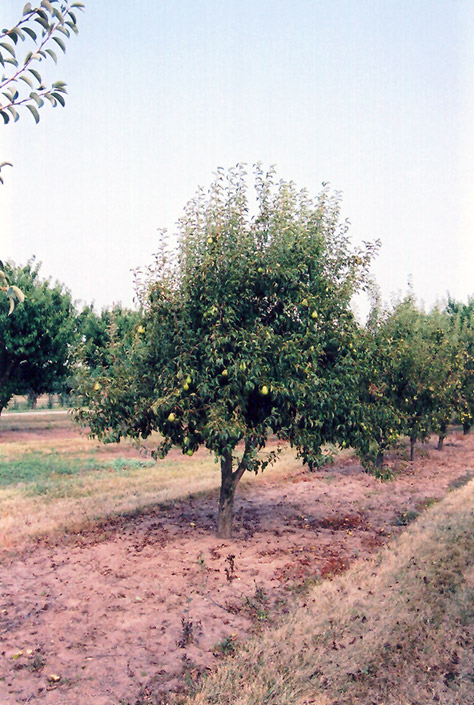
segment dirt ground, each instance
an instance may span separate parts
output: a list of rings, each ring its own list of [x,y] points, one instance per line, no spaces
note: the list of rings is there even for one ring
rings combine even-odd
[[[182,693],[251,634],[275,622],[312,583],[346,569],[354,560],[366,558],[400,531],[419,512],[465,478],[474,469],[474,436],[450,435],[442,452],[434,451],[434,442],[423,447],[412,465],[401,454],[396,461],[397,475],[392,482],[381,482],[363,472],[356,459],[347,458],[315,475],[297,469],[285,479],[272,479],[238,488],[235,511],[235,539],[222,541],[215,537],[217,496],[199,497],[169,506],[158,506],[137,517],[111,521],[59,540],[35,542],[13,555],[4,555],[0,563],[0,704],[34,703],[40,705],[130,705],[167,702],[168,693]]]

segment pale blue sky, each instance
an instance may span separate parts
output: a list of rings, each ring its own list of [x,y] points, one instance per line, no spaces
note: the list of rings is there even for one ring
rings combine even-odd
[[[238,162],[275,164],[278,174],[317,195],[324,180],[343,193],[343,214],[350,219],[353,242],[381,238],[382,248],[373,270],[385,298],[405,287],[411,274],[416,295],[430,305],[448,291],[461,300],[474,293],[474,0],[188,0],[144,0],[140,2],[86,0],[86,13],[78,13],[79,35],[71,40],[53,75],[68,82],[66,109],[44,107],[38,127],[26,113],[17,124],[0,127],[0,159],[14,162],[14,169],[4,170],[6,185],[0,188],[0,254],[21,264],[34,253],[43,263],[42,273],[64,281],[77,299],[103,306],[119,301],[129,306],[133,296],[132,268],[149,264],[157,245],[157,228],[171,229],[199,185],[207,186],[217,166],[229,167]],[[3,27],[15,22],[24,4],[15,0],[1,0],[0,21]]]

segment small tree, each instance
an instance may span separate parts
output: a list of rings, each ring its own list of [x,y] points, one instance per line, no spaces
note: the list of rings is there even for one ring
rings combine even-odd
[[[416,441],[425,441],[433,431],[439,434],[439,449],[441,449],[448,424],[453,414],[460,405],[460,388],[462,357],[459,346],[449,330],[448,319],[435,309],[428,315],[418,308],[414,298],[410,295],[396,305],[387,318],[385,325],[385,332],[392,344],[392,356],[388,367],[391,379],[387,386],[387,395],[392,401],[403,424],[403,432],[410,438],[410,459],[413,460]]]
[[[350,305],[351,296],[363,283],[375,246],[354,252],[349,245],[346,225],[339,224],[339,198],[325,188],[316,202],[287,182],[274,183],[273,173],[265,174],[257,167],[255,177],[255,204],[250,202],[245,171],[240,166],[226,174],[220,169],[208,195],[201,191],[188,205],[179,224],[178,251],[168,253],[164,236],[161,253],[139,282],[139,294],[145,315],[131,346],[114,345],[100,380],[91,378],[80,385],[88,406],[78,411],[78,416],[101,440],[116,441],[123,437],[147,438],[155,429],[163,436],[155,452],[163,457],[174,444],[190,457],[201,444],[211,451],[221,463],[218,535],[230,537],[235,488],[246,471],[258,472],[274,459],[276,453],[260,454],[271,434],[292,444],[312,467],[323,461],[322,444],[336,441],[348,410],[348,379],[353,373],[353,362],[349,352],[354,326]]]
[[[358,454],[366,470],[382,477],[387,475],[384,465],[385,454],[397,441],[403,426],[403,418],[400,412],[395,387],[399,357],[397,345],[387,328],[388,313],[382,310],[377,301],[371,312],[367,326],[360,331],[357,360],[357,387],[354,396],[359,408],[360,423],[356,426],[350,442]]]
[[[465,406],[462,394],[463,368],[463,355],[462,344],[457,327],[452,325],[446,312],[435,307],[426,318],[425,327],[425,336],[430,374],[428,390],[430,394],[430,403],[432,407],[432,431],[438,434],[438,450],[442,450],[448,427],[455,416],[463,413]]]
[[[75,330],[75,312],[70,293],[60,284],[53,284],[39,278],[39,266],[32,261],[22,268],[9,263],[5,264],[7,275],[26,295],[25,301],[16,311],[14,316],[9,316],[6,310],[0,308],[0,414],[14,394],[28,394],[32,396],[51,391],[55,385],[68,374],[71,348],[74,342]]]
[[[458,412],[459,419],[462,424],[464,434],[468,433],[474,421],[474,299],[469,299],[466,305],[450,299],[446,308],[451,324],[452,335],[456,338],[461,348],[462,362],[462,368],[460,389],[461,407]]]

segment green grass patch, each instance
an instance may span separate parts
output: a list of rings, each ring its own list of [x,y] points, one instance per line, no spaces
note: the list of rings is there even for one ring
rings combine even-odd
[[[28,452],[17,458],[0,460],[0,487],[8,487],[22,485],[25,494],[29,496],[42,495],[51,495],[57,497],[67,496],[72,487],[78,484],[82,485],[87,476],[91,474],[98,478],[102,475],[113,474],[120,476],[128,476],[133,472],[155,465],[155,461],[118,457],[111,460],[105,460],[99,461],[95,454],[90,454],[80,458],[73,458],[57,453]]]

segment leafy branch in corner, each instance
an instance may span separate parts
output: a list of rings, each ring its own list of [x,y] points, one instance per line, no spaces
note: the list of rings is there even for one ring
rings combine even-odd
[[[81,10],[85,7],[81,1],[63,2],[59,0],[42,0],[40,6],[34,8],[29,1],[23,9],[22,18],[13,28],[0,30],[0,62],[1,70],[0,91],[6,102],[0,103],[0,114],[6,125],[12,119],[16,122],[19,118],[18,107],[26,107],[31,113],[36,123],[39,123],[39,109],[48,101],[53,107],[65,105],[66,84],[62,81],[55,81],[49,89],[44,83],[36,65],[49,58],[57,63],[57,55],[55,49],[60,48],[64,54],[66,50],[65,39],[78,32],[75,10]],[[29,42],[29,48],[23,56],[19,55],[20,42]]]

